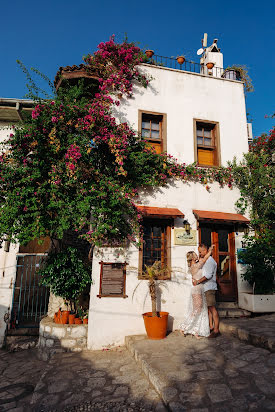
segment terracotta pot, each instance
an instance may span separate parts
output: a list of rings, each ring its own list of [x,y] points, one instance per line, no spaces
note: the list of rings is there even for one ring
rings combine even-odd
[[[54,322],[57,323],[57,315],[58,317],[57,311],[54,315]]]
[[[166,337],[167,329],[168,317],[169,313],[167,312],[158,312],[159,316],[155,317],[152,316],[152,312],[147,312],[142,315],[144,320],[145,328],[149,339],[157,340],[162,339]]]
[[[83,324],[88,324],[88,318],[84,318],[83,320]]]
[[[150,58],[154,55],[154,51],[152,50],[146,50],[145,53],[148,58]]]
[[[61,310],[60,308],[56,314],[56,323],[60,324],[61,322]]]
[[[206,65],[209,70],[210,70],[214,67],[214,63],[210,62],[209,61]]]
[[[61,314],[61,322],[59,323],[63,324],[67,324],[68,323],[70,311],[62,311]]]
[[[78,318],[75,318],[74,323],[77,324],[82,324],[83,322],[82,323],[82,319]]]
[[[75,316],[77,315],[73,314],[69,314],[69,324],[74,324]]]
[[[183,56],[179,56],[178,55],[177,60],[180,65],[184,63],[185,61],[185,57]]]

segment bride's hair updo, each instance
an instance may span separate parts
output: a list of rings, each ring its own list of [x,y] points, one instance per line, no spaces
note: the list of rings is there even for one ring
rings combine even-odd
[[[191,263],[192,261],[195,257],[194,254],[195,256],[195,252],[193,251],[189,251],[186,256],[187,258],[188,267],[190,268],[191,267]]]

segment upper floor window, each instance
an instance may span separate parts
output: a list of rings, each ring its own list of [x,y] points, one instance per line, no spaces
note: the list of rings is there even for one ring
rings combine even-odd
[[[220,166],[219,141],[218,124],[210,122],[204,122],[195,120],[195,156],[198,166]]]
[[[143,111],[139,111],[139,131],[142,137],[147,140],[152,147],[154,147],[157,153],[161,153],[166,150],[166,114],[155,113]]]

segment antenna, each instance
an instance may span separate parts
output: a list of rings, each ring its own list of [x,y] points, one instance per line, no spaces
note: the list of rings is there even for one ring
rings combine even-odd
[[[205,47],[206,49],[207,45],[207,33],[204,33],[203,43],[203,47]]]

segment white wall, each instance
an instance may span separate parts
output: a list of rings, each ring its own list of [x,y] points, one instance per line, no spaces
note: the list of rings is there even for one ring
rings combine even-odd
[[[18,245],[11,245],[9,253],[4,251],[4,243],[0,251],[0,349],[3,344],[6,327],[6,323],[4,321],[4,317],[6,313],[10,313],[12,303],[13,289],[15,280],[16,272],[16,254],[18,251]],[[8,123],[4,122],[0,122],[0,142],[6,139],[12,131]]]
[[[248,148],[246,110],[243,86],[241,82],[207,76],[159,67],[144,65],[142,70],[153,77],[147,89],[137,86],[134,90],[134,97],[130,99],[123,99],[120,106],[113,112],[122,121],[128,121],[134,129],[138,130],[138,109],[143,110],[163,113],[167,113],[167,151],[181,162],[194,163],[194,140],[193,119],[198,119],[219,122],[220,130],[221,162],[225,167],[228,160],[232,160],[234,156],[240,159],[243,152],[247,152]]]
[[[133,334],[141,334],[145,333],[143,321],[141,314],[150,310],[150,299],[147,293],[147,281],[141,281],[132,300],[133,292],[139,282],[137,278],[138,258],[138,250],[133,246],[119,256],[107,247],[95,256],[93,263],[93,284],[91,289],[88,340],[89,349],[98,349],[114,344],[123,344],[125,336]],[[194,209],[225,212],[230,213],[236,213],[234,203],[240,197],[237,189],[230,190],[227,186],[221,189],[217,183],[211,185],[210,193],[200,183],[188,183],[180,181],[176,181],[166,187],[140,194],[140,203],[144,205],[162,207],[174,207],[182,211],[194,230],[197,228],[197,223],[192,211]],[[172,228],[171,241],[171,250],[172,280],[165,282],[166,286],[161,297],[161,310],[170,312],[170,329],[177,329],[183,318],[190,293],[191,279],[187,269],[186,254],[189,250],[197,251],[197,247],[174,245],[174,234]],[[98,298],[100,275],[100,267],[99,263],[101,260],[115,262],[122,262],[127,261],[126,292],[129,298]],[[238,278],[239,292],[246,290],[246,284]],[[175,222],[175,227],[183,227],[183,219],[177,218]],[[237,234],[236,247],[241,247],[241,233]],[[240,265],[237,265],[237,272],[240,273]]]

